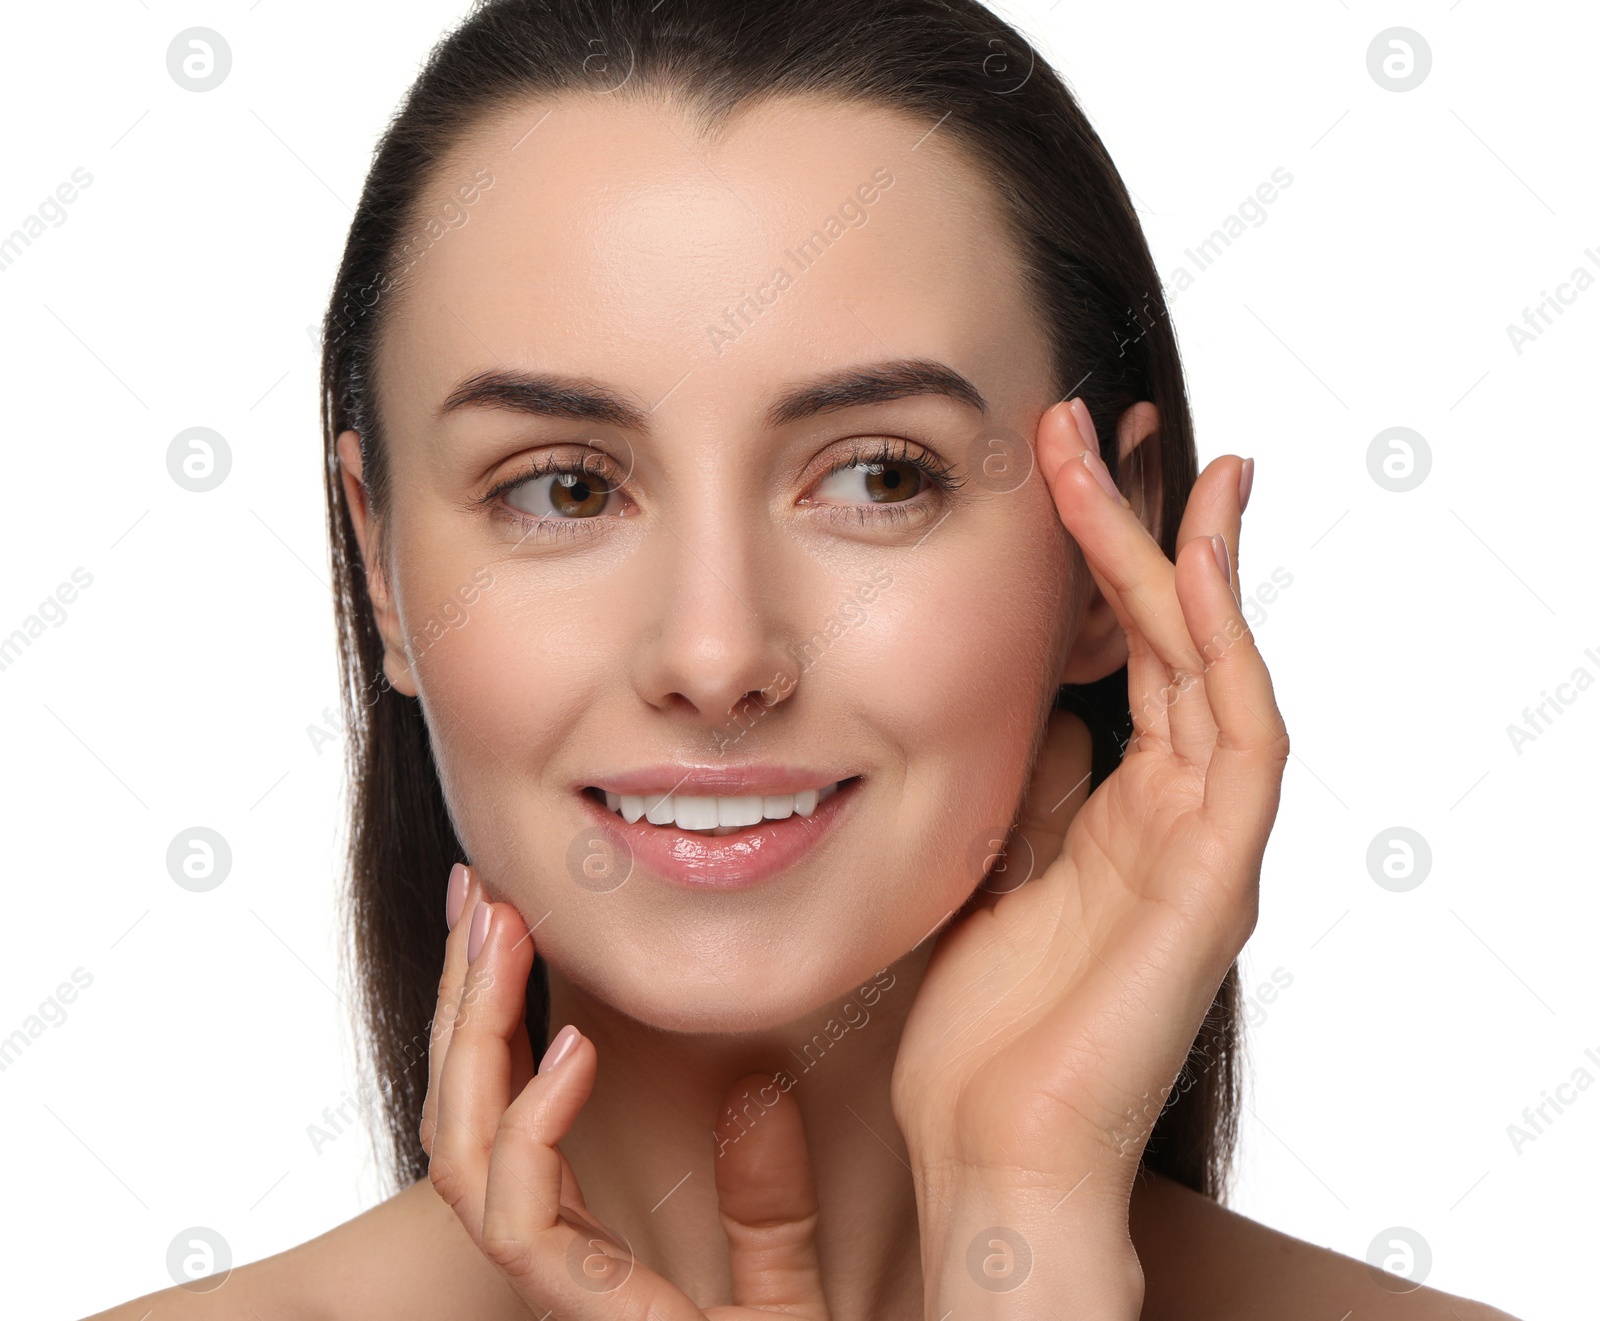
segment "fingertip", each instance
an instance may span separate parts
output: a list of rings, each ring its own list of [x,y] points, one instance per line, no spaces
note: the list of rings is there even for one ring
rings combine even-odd
[[[448,882],[445,907],[446,911],[447,930],[453,930],[464,908],[469,882],[469,872],[466,865],[458,861],[452,866]]]
[[[572,1057],[578,1045],[583,1039],[582,1032],[570,1023],[563,1027],[550,1042],[538,1066],[537,1075],[541,1077],[545,1076]]]
[[[486,942],[493,914],[494,904],[480,900],[473,910],[469,930],[467,954],[469,964],[475,963]]]
[[[1232,571],[1231,558],[1225,537],[1220,534],[1212,534],[1210,539],[1214,560],[1223,579],[1232,595]]]
[[[1036,455],[1040,470],[1047,486],[1053,489],[1056,476],[1069,455],[1069,432],[1075,433],[1077,429],[1069,401],[1063,401],[1049,407],[1042,416],[1037,430]]]

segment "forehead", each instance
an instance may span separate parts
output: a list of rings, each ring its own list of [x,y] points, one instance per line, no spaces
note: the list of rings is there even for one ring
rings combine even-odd
[[[935,124],[859,103],[785,96],[744,108],[709,142],[671,105],[579,93],[536,101],[482,125],[443,162],[411,221],[416,263],[386,325],[381,374],[397,419],[433,414],[455,383],[476,370],[521,368],[603,379],[650,411],[699,420],[747,421],[781,383],[864,361],[921,357],[949,364],[994,401],[1048,401],[1046,342],[1022,284],[1014,249],[987,179]]]

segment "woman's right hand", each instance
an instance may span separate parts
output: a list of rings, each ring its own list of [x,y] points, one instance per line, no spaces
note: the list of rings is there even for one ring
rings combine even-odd
[[[567,1134],[592,1090],[598,1059],[594,1044],[571,1027],[555,1037],[536,1075],[525,1023],[525,994],[534,959],[532,936],[513,904],[488,902],[474,868],[457,863],[446,903],[451,924],[430,1044],[429,1084],[419,1136],[430,1158],[430,1183],[461,1221],[475,1244],[533,1310],[585,1321],[769,1321],[774,1310],[808,1321],[828,1321],[815,1242],[818,1203],[797,1102],[784,1092],[757,1124],[715,1156],[721,1221],[729,1243],[733,1304],[702,1309],[675,1286],[643,1264],[588,1211],[572,1167],[557,1145]],[[733,1083],[732,1097],[771,1081],[759,1073]]]

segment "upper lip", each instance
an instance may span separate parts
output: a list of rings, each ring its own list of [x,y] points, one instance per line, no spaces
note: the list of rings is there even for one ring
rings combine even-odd
[[[601,774],[581,785],[630,796],[680,795],[718,797],[768,796],[820,788],[853,777],[855,773],[768,763],[697,765],[668,763],[625,771]]]

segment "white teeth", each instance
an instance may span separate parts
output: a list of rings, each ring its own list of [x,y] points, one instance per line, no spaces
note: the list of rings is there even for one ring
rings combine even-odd
[[[712,797],[671,795],[670,799],[664,797],[660,802],[662,814],[669,817],[682,829],[697,830],[714,829],[718,824],[718,799]]]
[[[717,825],[741,827],[757,824],[764,818],[764,798],[760,796],[719,798],[710,800],[714,805]]]
[[[835,782],[819,790],[809,789],[793,794],[718,797],[694,795],[630,795],[604,791],[607,806],[632,824],[643,818],[656,825],[674,824],[687,831],[758,825],[763,819],[780,820],[796,814],[806,818],[840,786]]]

